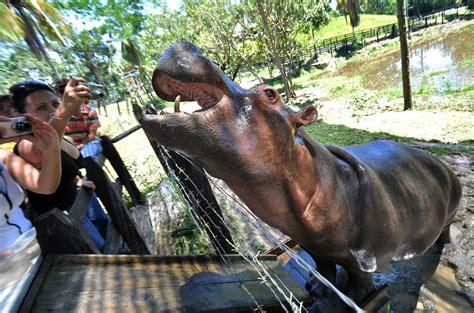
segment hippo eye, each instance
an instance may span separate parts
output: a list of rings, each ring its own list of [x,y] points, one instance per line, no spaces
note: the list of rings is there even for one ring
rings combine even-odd
[[[275,90],[271,89],[265,89],[264,92],[269,99],[271,100],[275,100],[277,96]]]

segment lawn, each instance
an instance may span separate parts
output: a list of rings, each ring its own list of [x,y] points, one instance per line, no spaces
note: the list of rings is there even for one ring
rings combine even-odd
[[[343,15],[338,17],[334,17],[330,20],[328,24],[324,26],[319,30],[315,34],[319,41],[320,40],[336,36],[352,33],[352,28],[350,25],[349,16],[347,22]],[[381,15],[361,14],[361,21],[360,25],[355,28],[355,32],[376,27],[397,22],[397,17],[394,15]]]

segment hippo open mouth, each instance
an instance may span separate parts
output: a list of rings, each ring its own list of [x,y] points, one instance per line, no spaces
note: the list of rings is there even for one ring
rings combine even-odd
[[[161,56],[160,60],[155,69],[152,80],[153,87],[158,96],[167,101],[175,101],[175,112],[179,112],[180,105],[180,101],[196,101],[202,109],[192,113],[199,113],[211,109],[227,97],[241,93],[242,89],[221,72],[221,69],[208,59],[204,57],[196,46],[188,42],[182,42],[172,46]]]
[[[175,79],[164,73],[159,71],[154,77],[153,84],[157,93],[159,93],[162,98],[167,99],[174,99],[175,103],[174,112],[180,112],[180,101],[196,101],[201,108],[193,112],[194,113],[202,112],[212,108],[220,102],[224,96],[223,92],[217,88],[209,84],[192,82],[183,82],[177,79]]]

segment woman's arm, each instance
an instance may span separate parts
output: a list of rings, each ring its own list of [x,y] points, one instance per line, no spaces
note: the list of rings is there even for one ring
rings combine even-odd
[[[4,163],[7,169],[14,179],[23,187],[31,191],[42,194],[50,194],[55,192],[59,185],[61,174],[61,165],[59,141],[55,130],[46,123],[38,119],[29,116],[28,119],[32,124],[32,129],[34,136],[24,136],[22,142],[28,147],[27,143],[34,145],[42,154],[43,157],[41,169],[39,170],[23,159],[8,151],[2,149],[0,152],[0,158]]]

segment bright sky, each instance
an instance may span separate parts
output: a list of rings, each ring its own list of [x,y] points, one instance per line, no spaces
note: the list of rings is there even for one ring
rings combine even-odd
[[[172,10],[176,10],[180,7],[182,0],[167,0],[167,4],[170,9]]]

